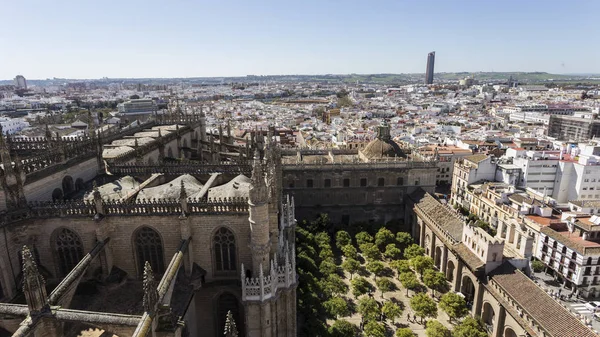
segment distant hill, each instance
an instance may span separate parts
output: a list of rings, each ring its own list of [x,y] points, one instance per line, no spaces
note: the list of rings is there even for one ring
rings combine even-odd
[[[423,82],[424,73],[388,74],[383,74],[350,74],[296,75],[267,75],[263,76],[251,75],[236,77],[201,77],[179,78],[132,78],[72,79],[27,80],[28,84],[41,86],[50,85],[58,85],[71,82],[120,83],[169,84],[174,83],[187,83],[212,85],[236,83],[267,82],[271,81],[284,82],[315,81],[334,83],[367,83],[390,85],[398,85]],[[544,72],[453,72],[451,73],[435,73],[435,79],[445,81],[457,81],[466,77],[472,77],[480,81],[498,82],[507,81],[510,77],[521,83],[575,82],[600,83],[600,74],[551,74]],[[0,80],[0,85],[13,85],[13,80]]]

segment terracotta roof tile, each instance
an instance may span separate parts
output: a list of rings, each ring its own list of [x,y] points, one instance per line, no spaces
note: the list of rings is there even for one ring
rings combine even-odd
[[[544,291],[519,270],[508,262],[506,262],[494,270],[490,275],[491,279],[497,283],[523,310],[526,314],[532,318],[545,330],[553,337],[593,337],[597,335],[554,300]]]

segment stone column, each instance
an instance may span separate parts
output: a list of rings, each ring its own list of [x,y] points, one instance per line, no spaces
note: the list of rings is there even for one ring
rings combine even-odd
[[[496,320],[494,323],[493,331],[491,336],[494,337],[503,337],[503,333],[505,322],[506,312],[504,308],[505,307],[500,306],[500,310],[499,311],[496,315]]]
[[[448,250],[446,245],[443,246],[442,255],[441,266],[441,270],[446,276],[447,266],[448,254]]]

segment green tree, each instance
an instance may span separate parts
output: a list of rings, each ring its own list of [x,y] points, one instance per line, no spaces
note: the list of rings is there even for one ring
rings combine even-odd
[[[425,251],[425,249],[416,244],[413,244],[409,246],[404,250],[404,257],[409,260],[415,257],[424,255]]]
[[[343,245],[341,249],[345,257],[348,258],[355,259],[355,261],[358,257],[357,249],[352,245],[350,244],[348,244],[344,246]]]
[[[411,270],[410,272],[406,272],[402,273],[399,275],[399,279],[402,284],[403,287],[406,288],[406,296],[408,296],[408,291],[410,290],[414,290],[419,287],[420,284],[415,275]]]
[[[376,280],[376,284],[377,288],[381,291],[381,295],[382,299],[384,297],[384,293],[387,292],[392,291],[394,288],[394,284],[389,278],[385,277],[382,277]]]
[[[389,265],[397,272],[398,277],[399,277],[401,273],[408,272],[412,272],[412,269],[410,268],[410,264],[408,260],[395,260],[389,263]]]
[[[340,297],[334,297],[324,302],[323,301],[323,306],[330,315],[336,319],[340,317],[349,316],[350,312],[348,304],[344,298]]]
[[[431,257],[427,256],[416,256],[410,260],[412,266],[418,274],[422,277],[423,273],[426,269],[432,269],[434,264],[433,260]]]
[[[395,336],[398,337],[416,337],[410,328],[400,328],[396,330]]]
[[[336,274],[329,274],[326,279],[323,280],[322,285],[323,291],[331,295],[340,295],[348,293],[348,287],[341,277]]]
[[[365,324],[364,329],[364,335],[367,337],[385,337],[385,331],[386,333],[385,327],[383,324],[375,321],[370,321]]]
[[[385,269],[385,267],[383,263],[379,261],[369,261],[366,266],[367,270],[375,275],[375,279],[377,279],[377,276],[381,276]]]
[[[456,325],[453,331],[453,337],[487,337],[488,335],[484,328],[479,321],[471,317],[467,317],[462,321],[457,325]]]
[[[378,260],[382,257],[381,256],[380,252],[376,245],[372,243],[364,243],[359,246],[360,249],[366,259],[371,260]]]
[[[384,255],[391,260],[399,258],[402,252],[396,245],[396,244],[391,243],[393,244],[388,244],[386,247]]]
[[[384,227],[381,227],[375,236],[375,242],[377,246],[381,249],[383,249],[389,244],[394,243],[395,239],[395,237],[393,233],[388,229]]]
[[[356,325],[349,322],[345,320],[336,320],[328,330],[330,337],[355,337],[358,333],[358,328]]]
[[[413,243],[413,239],[410,233],[404,232],[397,232],[396,235],[396,240],[399,245],[403,248],[407,247],[411,244]]]
[[[347,258],[342,264],[342,268],[350,274],[350,280],[352,280],[353,274],[357,272],[360,268],[360,263],[356,260],[351,258]]]
[[[431,318],[437,317],[437,307],[435,302],[425,293],[420,293],[413,296],[410,300],[410,304],[411,308],[415,313],[415,314],[421,318],[421,322],[423,322],[423,318],[428,317],[433,317]]]
[[[364,232],[359,232],[355,237],[356,241],[359,246],[365,243],[372,243],[374,239],[373,238],[371,235],[366,232],[362,231]]]
[[[533,260],[535,261],[532,261],[531,265],[534,272],[541,272],[544,270],[545,266],[545,264],[541,261],[537,260]]]
[[[324,232],[320,232],[315,235],[315,241],[319,247],[323,248],[327,248],[331,249],[330,241],[330,237],[328,233]]]
[[[364,278],[362,277],[356,277],[358,278],[352,280],[351,282],[352,290],[353,295],[357,298],[362,295],[372,292],[374,289],[373,285]]]
[[[396,319],[400,317],[402,313],[402,310],[399,305],[393,302],[389,301],[388,301],[383,304],[382,308],[382,312],[385,316],[386,318],[391,320],[394,324]]]
[[[379,317],[380,310],[379,306],[376,300],[371,297],[362,297],[358,302],[357,310],[362,316],[365,321],[375,320]]]
[[[334,259],[334,255],[332,250],[330,249],[332,248],[327,248],[321,247],[320,253],[319,254],[319,258],[322,260],[332,260]]]
[[[352,243],[352,239],[348,232],[341,230],[343,231],[338,231],[336,234],[336,246],[340,249],[345,246],[347,245],[351,245]]]
[[[450,330],[443,325],[438,321],[434,320],[432,320],[427,322],[426,332],[426,336],[429,337],[451,337],[451,334]]]
[[[423,275],[423,282],[427,287],[431,289],[434,296],[435,296],[435,291],[443,292],[447,289],[448,285],[444,274],[440,272],[436,271],[432,269],[426,269]]]
[[[338,268],[335,263],[333,263],[328,260],[324,260],[319,266],[319,270],[321,274],[325,275],[336,274],[338,270]]]
[[[439,303],[439,307],[445,312],[447,313],[451,320],[462,318],[468,314],[468,308],[467,310],[465,299],[461,296],[457,294],[452,292],[448,292],[442,296]]]

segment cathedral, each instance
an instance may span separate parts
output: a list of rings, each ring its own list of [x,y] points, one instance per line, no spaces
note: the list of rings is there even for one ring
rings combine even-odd
[[[271,134],[254,133],[245,139],[233,138],[229,126],[217,134],[207,133],[203,111],[196,111],[192,114],[159,116],[145,123],[134,123],[123,128],[89,126],[89,136],[76,139],[66,139],[47,131],[46,136],[27,140],[0,137],[1,171],[0,285],[2,300],[0,307],[0,336],[162,336],[223,336],[226,325],[230,336],[296,336],[296,279],[294,237],[295,225],[294,198],[282,193],[280,151]]]
[[[390,127],[384,123],[377,129],[377,137],[363,149],[313,150],[283,148],[279,143],[276,129],[248,131],[240,137],[233,136],[228,122],[208,132],[203,108],[179,107],[175,111],[121,127],[90,123],[86,137],[74,138],[61,137],[47,128],[45,136],[25,139],[0,136],[1,171],[0,216],[0,336],[171,337],[188,336],[212,336],[285,337],[297,336],[295,242],[296,218],[308,219],[320,213],[328,213],[333,221],[342,225],[357,222],[404,223],[412,210],[406,207],[409,195],[418,190],[434,193],[437,163],[422,158],[391,140]]]

